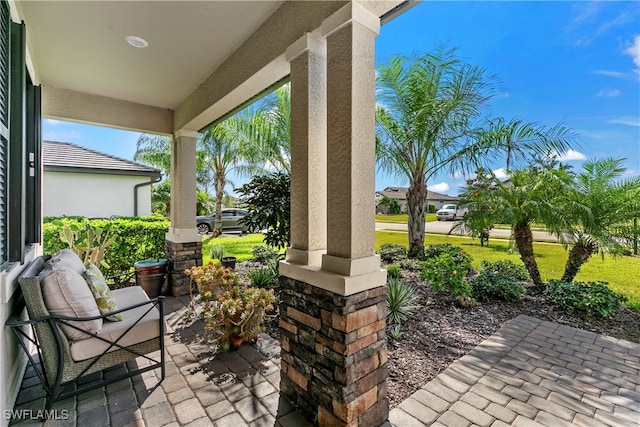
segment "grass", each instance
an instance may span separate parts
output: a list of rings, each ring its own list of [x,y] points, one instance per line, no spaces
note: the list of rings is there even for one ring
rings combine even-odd
[[[224,248],[224,256],[235,256],[238,262],[250,260],[253,256],[251,251],[254,246],[264,245],[263,240],[264,236],[261,234],[249,234],[242,237],[221,237],[217,238],[209,237],[203,239],[202,244],[203,262],[208,263],[210,259],[209,253],[211,245],[222,245]],[[279,252],[283,253],[284,249]]]
[[[611,289],[624,295],[628,298],[627,305],[640,312],[640,286],[638,282],[638,273],[640,269],[640,258],[628,257],[615,257],[607,256],[603,259],[599,256],[592,256],[588,262],[583,265],[575,281],[603,281],[608,283]],[[481,247],[478,241],[467,237],[429,234],[425,238],[425,244],[450,243],[461,247],[473,257],[473,267],[478,268],[483,260],[492,261],[508,259],[520,263],[520,256],[509,251],[509,241],[492,239],[489,247]],[[562,276],[569,253],[560,244],[534,243],[534,251],[543,280],[558,279]],[[376,231],[376,250],[384,243],[393,243],[408,246],[407,233],[403,232],[396,232]]]
[[[402,223],[406,224],[408,221],[408,214],[377,214],[375,218],[375,222],[390,223]],[[425,222],[432,222],[437,220],[435,213],[427,213],[425,216]]]
[[[629,299],[627,305],[640,312],[640,286],[638,280],[638,273],[640,269],[640,258],[607,256],[603,259],[598,256],[593,256],[582,268],[575,281],[601,281],[608,282],[611,289],[624,295]],[[520,263],[519,255],[509,252],[509,240],[491,239],[489,247],[481,247],[478,241],[464,236],[453,236],[429,234],[425,238],[425,244],[450,243],[461,247],[473,257],[473,267],[478,268],[483,260],[492,261],[508,259]],[[234,256],[241,262],[252,258],[251,250],[254,246],[263,245],[263,236],[259,234],[251,234],[241,237],[203,238],[203,262],[209,262],[209,248],[214,244],[221,244],[225,250],[225,256]],[[534,251],[543,280],[558,279],[562,276],[568,253],[560,244],[534,243]],[[383,243],[393,243],[408,246],[407,233],[395,231],[376,231],[376,251]]]

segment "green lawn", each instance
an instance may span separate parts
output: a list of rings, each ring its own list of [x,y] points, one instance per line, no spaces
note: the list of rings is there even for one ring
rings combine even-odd
[[[408,214],[399,214],[395,215],[389,214],[388,215],[382,214],[377,214],[375,218],[375,222],[392,223],[402,223],[406,224],[408,221]],[[437,220],[435,213],[429,213],[425,215],[425,222],[432,222]]]
[[[582,268],[575,280],[580,281],[607,281],[612,289],[623,294],[629,298],[628,305],[640,311],[640,258],[626,257],[615,258],[608,256],[603,259],[598,256],[593,256]],[[504,259],[509,259],[515,262],[521,262],[518,254],[509,253],[509,240],[491,239],[489,247],[481,247],[478,241],[465,236],[452,236],[429,234],[425,237],[425,244],[449,243],[460,246],[473,257],[473,267],[478,268],[483,260],[494,261]],[[263,236],[259,234],[251,234],[239,237],[203,238],[203,257],[205,263],[209,261],[209,253],[211,245],[220,243],[225,249],[225,256],[236,256],[239,261],[245,261],[252,258],[251,247],[263,244]],[[558,279],[562,276],[568,253],[560,244],[534,243],[534,249],[543,280]],[[376,251],[383,243],[392,243],[408,246],[407,232],[381,231],[376,231]]]
[[[581,269],[575,280],[580,281],[604,281],[609,283],[610,288],[625,295],[629,300],[627,304],[640,312],[640,258],[628,257],[617,257],[605,256],[604,260],[599,256],[593,256]],[[477,268],[483,260],[492,261],[503,259],[509,259],[515,262],[521,262],[518,254],[509,253],[509,241],[503,240],[491,239],[489,247],[481,247],[478,240],[474,240],[468,237],[436,235],[429,234],[425,238],[425,244],[450,243],[461,247],[473,257],[473,266]],[[534,251],[543,280],[559,279],[562,275],[569,254],[560,244],[534,243]],[[408,246],[407,236],[406,232],[395,232],[377,231],[376,236],[376,251],[383,243],[393,243]]]

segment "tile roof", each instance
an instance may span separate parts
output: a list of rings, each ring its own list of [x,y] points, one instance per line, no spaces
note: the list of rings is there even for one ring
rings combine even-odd
[[[69,172],[102,173],[107,174],[160,176],[160,172],[158,169],[108,154],[89,149],[78,145],[66,142],[43,141],[42,148],[42,154],[44,170],[48,171]]]
[[[407,187],[388,187],[381,191],[377,191],[377,193],[392,199],[406,200]],[[444,194],[433,192],[428,190],[427,195],[427,200],[446,200],[457,201],[459,197],[449,196]]]

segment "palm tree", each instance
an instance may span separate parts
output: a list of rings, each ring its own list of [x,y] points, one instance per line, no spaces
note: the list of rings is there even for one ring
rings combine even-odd
[[[514,163],[519,163],[527,160],[532,156],[543,157],[563,154],[577,142],[577,134],[570,129],[559,123],[549,128],[543,125],[525,122],[519,119],[512,119],[507,122],[504,118],[490,119],[482,133],[482,138],[486,140],[486,144],[492,144],[506,151],[506,170],[509,171]]]
[[[624,158],[609,158],[586,161],[582,166],[582,170],[576,177],[574,186],[567,196],[567,202],[564,206],[566,218],[567,232],[570,236],[566,243],[571,248],[561,281],[571,282],[578,273],[582,265],[594,254],[607,252],[618,255],[623,249],[619,236],[620,227],[632,222],[635,215],[637,198],[640,193],[640,176],[621,180],[622,175],[626,170],[623,166]]]
[[[157,135],[145,134],[141,134],[136,145],[136,151],[132,159],[157,168],[161,170],[165,178],[170,177],[171,171],[171,141],[170,137]]]
[[[480,107],[489,100],[495,77],[487,74],[483,69],[463,62],[456,58],[454,49],[440,48],[433,54],[428,54],[410,59],[398,56],[391,59],[388,64],[379,67],[377,80],[378,92],[376,155],[379,166],[387,172],[406,177],[409,182],[407,197],[408,207],[409,257],[420,258],[424,257],[424,222],[428,180],[443,169],[454,171],[466,170],[471,165],[476,165],[481,154],[486,154],[478,143],[470,142],[474,132],[474,122],[480,115]]]

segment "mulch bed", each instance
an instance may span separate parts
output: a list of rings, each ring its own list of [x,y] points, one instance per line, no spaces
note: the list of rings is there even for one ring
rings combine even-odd
[[[402,275],[405,281],[414,285],[418,298],[418,303],[424,307],[401,326],[402,335],[400,339],[394,340],[389,332],[387,333],[389,357],[388,365],[389,375],[387,382],[390,407],[395,407],[443,371],[454,361],[467,353],[498,330],[505,322],[522,314],[590,331],[640,343],[640,314],[623,306],[614,318],[608,319],[586,318],[576,314],[568,314],[556,308],[528,282],[523,282],[528,294],[521,303],[492,302],[479,305],[473,308],[463,308],[455,306],[452,296],[437,292],[419,280],[417,272],[404,270]],[[266,325],[268,334],[279,340],[278,322],[275,318]],[[240,266],[237,269],[241,276],[245,266]]]

